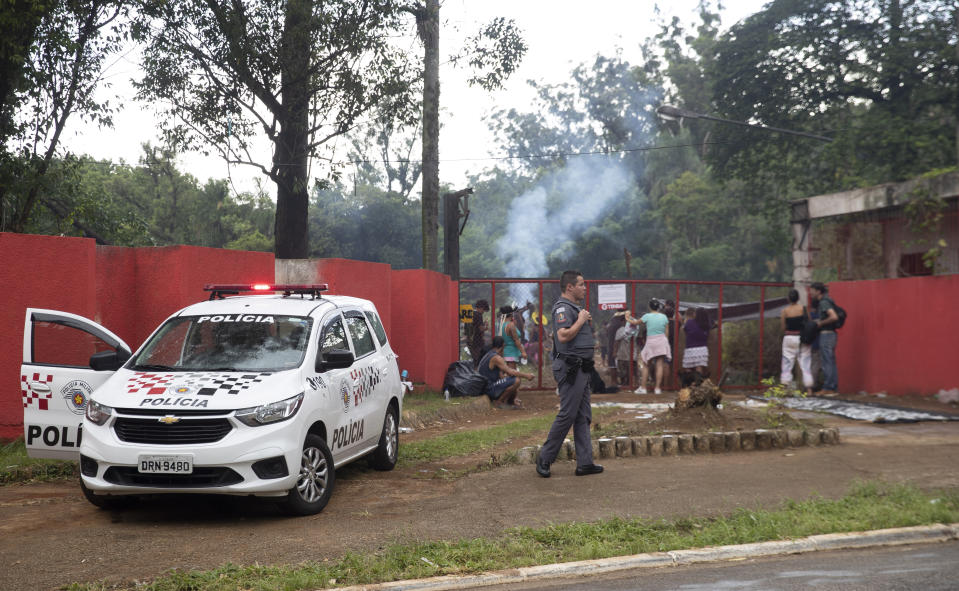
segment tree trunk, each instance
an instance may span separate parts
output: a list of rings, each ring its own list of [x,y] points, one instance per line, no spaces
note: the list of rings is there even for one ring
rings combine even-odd
[[[439,198],[438,157],[439,122],[439,0],[426,0],[425,9],[419,12],[417,16],[418,33],[424,45],[424,83],[423,106],[422,163],[422,237],[423,269],[438,270],[438,220]]]
[[[8,13],[17,15],[10,23],[5,23],[4,34],[7,38],[0,53],[0,142],[5,142],[13,129],[12,117],[17,109],[14,93],[23,80],[26,60],[35,39],[37,30],[44,17],[50,14],[55,9],[55,3],[40,4],[30,0],[13,0],[11,8],[7,9]]]
[[[58,145],[60,137],[75,106],[80,85],[82,64],[90,41],[95,35],[97,31],[96,23],[99,10],[98,6],[94,5],[89,8],[84,21],[80,29],[72,57],[70,84],[66,90],[66,96],[59,110],[59,115],[55,121],[52,135],[43,158],[36,162],[31,162],[31,166],[36,166],[27,196],[22,208],[15,216],[12,227],[12,232],[23,233],[29,220],[31,212],[40,195],[42,180],[48,171]]]
[[[312,57],[309,23],[311,16],[311,0],[289,0],[286,10],[282,46],[281,95],[282,111],[279,115],[280,130],[275,145],[273,168],[277,181],[277,205],[275,227],[275,254],[278,259],[308,258],[309,254],[308,227],[308,209],[309,83],[308,74]]]

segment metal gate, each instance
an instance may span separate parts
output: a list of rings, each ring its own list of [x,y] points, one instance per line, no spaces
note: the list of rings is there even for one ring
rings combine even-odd
[[[593,330],[604,328],[597,340],[597,349],[605,349],[603,360],[607,370],[602,377],[609,382],[608,362],[614,356],[606,326],[616,309],[600,309],[597,293],[601,285],[624,286],[627,300],[624,305],[635,316],[643,313],[650,298],[672,301],[675,312],[669,327],[673,358],[664,386],[669,389],[678,387],[684,340],[681,311],[696,307],[704,307],[715,324],[709,339],[709,369],[714,383],[723,377],[723,388],[759,388],[764,377],[778,375],[780,354],[779,322],[771,320],[786,302],[786,295],[793,284],[781,282],[763,282],[615,279],[587,280],[586,306],[593,315]],[[523,306],[529,303],[532,309],[527,311],[531,326],[524,334],[531,361],[536,365],[536,386],[526,386],[522,389],[553,389],[555,383],[546,364],[552,329],[537,318],[548,322],[552,303],[560,296],[558,279],[500,278],[459,280],[459,303],[461,307],[472,305],[478,300],[487,300],[490,310],[481,317],[485,325],[485,343],[494,335],[498,308],[506,304]],[[460,359],[470,358],[468,343],[464,341],[469,314],[461,314],[458,325]],[[620,386],[633,388],[638,380],[634,363],[630,362],[626,382]]]

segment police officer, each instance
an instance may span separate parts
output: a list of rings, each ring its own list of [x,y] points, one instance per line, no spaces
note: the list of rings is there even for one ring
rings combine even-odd
[[[594,363],[594,339],[590,313],[581,307],[585,298],[586,286],[583,276],[577,271],[564,271],[560,280],[562,295],[552,307],[554,345],[552,370],[558,385],[560,401],[560,409],[537,459],[536,470],[539,475],[545,478],[550,476],[550,464],[555,460],[571,426],[573,427],[577,464],[575,472],[578,476],[601,473],[604,467],[593,463],[592,448],[590,433],[591,412],[590,405],[590,380]]]

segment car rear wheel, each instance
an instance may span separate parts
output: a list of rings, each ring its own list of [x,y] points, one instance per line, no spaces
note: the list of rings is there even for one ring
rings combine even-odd
[[[377,470],[385,471],[392,470],[395,466],[398,456],[398,424],[399,420],[397,407],[395,403],[391,403],[387,410],[378,446],[369,458],[369,462],[370,466]]]
[[[310,515],[318,513],[326,506],[332,493],[335,477],[332,455],[325,441],[317,435],[311,433],[306,436],[301,457],[301,464],[298,476],[294,487],[288,491],[287,496],[283,503],[283,507],[287,513],[295,515]]]

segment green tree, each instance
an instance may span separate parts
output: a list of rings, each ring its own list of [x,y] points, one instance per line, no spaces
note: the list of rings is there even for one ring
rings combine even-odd
[[[715,110],[723,117],[798,130],[828,132],[837,139],[830,145],[811,146],[808,140],[717,125],[715,136],[723,143],[710,155],[723,173],[746,178],[759,167],[779,171],[771,181],[806,194],[903,179],[956,162],[955,131],[959,114],[959,58],[955,50],[959,36],[956,4],[950,0],[776,0],[732,28],[716,43],[714,59],[707,66],[713,82]]]
[[[87,157],[67,157],[53,160],[45,177],[44,193],[56,195],[57,209],[40,208],[32,215],[26,230],[33,233],[79,235],[94,233],[106,243],[123,246],[152,246],[182,244],[272,251],[275,204],[261,186],[255,193],[244,193],[232,197],[226,180],[211,180],[202,186],[193,177],[177,170],[175,153],[145,145],[139,165],[116,164]]]
[[[310,211],[311,254],[315,256],[339,257],[391,264],[394,268],[418,268],[421,260],[421,237],[419,204],[396,193],[386,192],[374,186],[356,183],[349,192],[343,185],[315,189]]]
[[[111,125],[111,105],[96,99],[93,94],[101,82],[105,60],[121,48],[126,28],[124,3],[117,0],[79,0],[70,2],[4,2],[0,7],[0,25],[4,34],[0,43],[0,65],[3,77],[0,111],[0,230],[23,232],[29,226],[36,204],[40,203],[63,220],[71,214],[64,202],[46,189],[57,180],[45,178],[57,158],[61,136],[69,118],[78,115],[103,125]],[[105,242],[103,237],[74,217],[72,225],[101,242]]]
[[[28,60],[42,21],[55,9],[56,3],[37,0],[6,0],[0,3],[0,72],[0,146],[6,146],[8,138],[16,132],[17,124],[15,117],[18,108],[24,97]]]
[[[180,2],[144,1],[135,33],[144,44],[144,78],[138,82],[139,97],[169,105],[164,130],[174,146],[214,150],[230,163],[252,165],[263,171],[277,186],[276,253],[279,258],[302,258],[308,256],[308,187],[311,160],[318,156],[330,156],[327,142],[350,131],[361,117],[377,109],[391,119],[413,122],[417,74],[408,56],[389,41],[390,34],[401,27],[401,4],[382,0],[358,3],[353,1],[269,0],[226,4],[192,0]],[[270,163],[260,163],[253,157],[252,142],[262,134],[273,144],[273,157]]]

